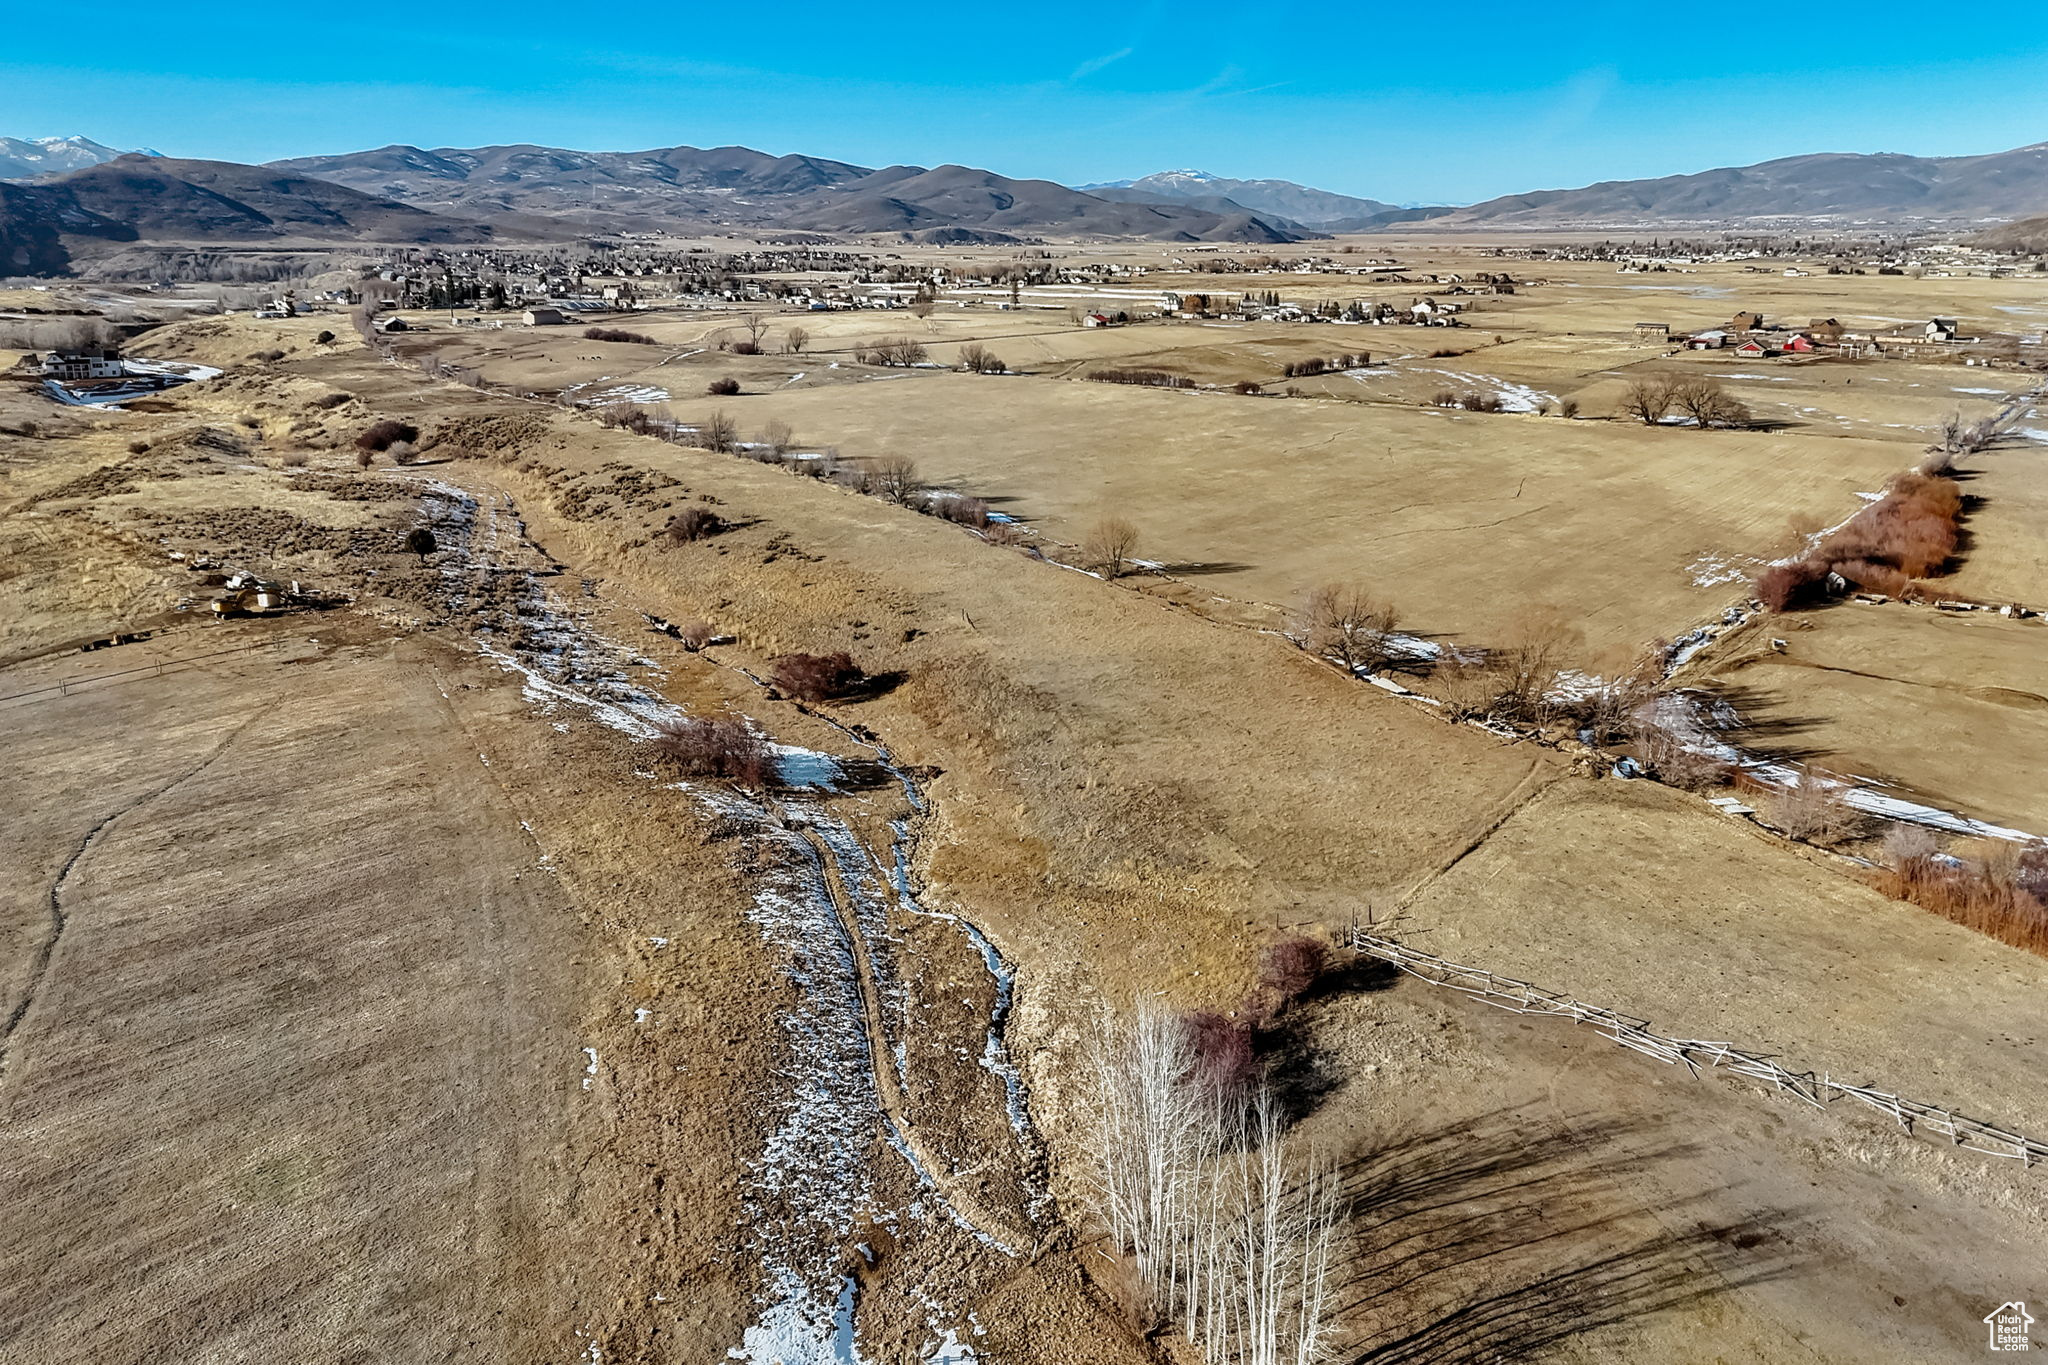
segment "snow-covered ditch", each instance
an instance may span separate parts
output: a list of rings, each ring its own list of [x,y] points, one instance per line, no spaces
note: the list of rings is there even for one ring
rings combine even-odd
[[[1465,385],[1487,396],[1499,398],[1503,411],[1518,412],[1533,412],[1543,405],[1556,402],[1555,395],[1495,376],[1426,366],[1409,367],[1410,373],[1439,375],[1458,384]]]
[[[820,852],[798,829],[813,833],[832,859],[865,951],[866,974],[886,1019],[912,1020],[912,995],[897,969],[890,907],[955,925],[977,952],[995,985],[980,1064],[1000,1084],[1025,1169],[1043,1168],[1019,1076],[1002,1037],[1013,999],[1014,973],[984,934],[966,919],[919,905],[910,874],[914,834],[910,821],[893,822],[889,871],[826,802],[846,776],[842,760],[816,750],[771,742],[790,828],[761,796],[678,784],[720,810],[745,818],[754,835],[782,852],[762,868],[746,917],[781,955],[783,973],[797,990],[778,1022],[784,1050],[773,1091],[762,1099],[771,1116],[769,1134],[750,1170],[745,1219],[765,1278],[757,1316],[728,1357],[755,1365],[866,1365],[854,1342],[854,1282],[843,1274],[843,1248],[857,1220],[942,1219],[1013,1255],[954,1209],[880,1104],[874,1068],[890,1065],[903,1086],[905,1054],[873,1056],[862,1006],[862,965],[833,898]],[[521,678],[525,697],[546,716],[578,715],[637,739],[687,712],[634,677],[654,676],[652,662],[600,633],[551,591],[543,574],[510,561],[532,555],[510,513],[440,481],[420,480],[425,517],[443,548],[443,583],[451,606],[466,607],[488,576],[511,575],[517,630],[499,631],[488,616],[478,625],[478,652]],[[902,1209],[879,1207],[871,1155],[877,1136],[902,1155],[917,1177],[920,1193]],[[848,732],[900,786],[914,812],[926,808],[918,786],[881,745]],[[974,1353],[951,1332],[934,1339],[930,1360],[968,1361]],[[592,1090],[603,1076],[598,1050],[582,1048],[581,1088]],[[1024,1193],[1034,1215],[1048,1196],[1028,1181]],[[502,591],[479,606],[504,607]]]
[[[1690,751],[1711,756],[1736,766],[1757,780],[1782,788],[1796,788],[1812,777],[1796,766],[1751,755],[1725,739],[1726,734],[1740,725],[1740,718],[1723,698],[1682,690],[1658,696],[1654,701],[1656,721]],[[1892,794],[1886,784],[1865,776],[1843,774],[1842,800],[1850,807],[1884,819],[1921,825],[1960,835],[2025,843],[2039,837],[2026,831],[1999,826]]]

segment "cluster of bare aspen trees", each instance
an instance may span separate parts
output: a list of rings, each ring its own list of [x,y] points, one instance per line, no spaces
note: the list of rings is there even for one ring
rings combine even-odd
[[[1093,1061],[1100,1088],[1098,1121],[1093,1135],[1091,1188],[1101,1224],[1132,1267],[1147,1310],[1171,1322],[1214,1365],[1313,1365],[1330,1355],[1329,1297],[1340,1216],[1339,1180],[1326,1164],[1294,1153],[1279,1106],[1264,1084],[1206,1058],[1183,1018],[1153,999],[1141,1003],[1133,1018],[1106,1024]]]

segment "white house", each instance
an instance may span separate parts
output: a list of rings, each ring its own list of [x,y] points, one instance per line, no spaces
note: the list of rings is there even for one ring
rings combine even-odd
[[[41,362],[41,373],[46,377],[62,381],[79,381],[124,378],[126,370],[117,349],[109,348],[51,351]]]

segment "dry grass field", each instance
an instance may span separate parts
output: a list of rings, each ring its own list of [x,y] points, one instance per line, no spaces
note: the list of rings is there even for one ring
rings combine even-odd
[[[7,702],[6,784],[21,798],[6,829],[5,996],[11,1013],[0,1080],[0,1160],[9,1199],[0,1354],[26,1362],[225,1360],[285,1352],[302,1359],[339,1359],[338,1346],[391,1358],[523,1359],[554,1348],[569,1286],[555,1236],[571,1221],[574,1192],[561,1176],[574,1121],[575,922],[555,884],[530,875],[534,851],[500,791],[475,781],[475,749],[435,687],[435,647],[253,631],[215,633],[206,644],[237,652],[159,677],[119,679]],[[71,656],[5,673],[9,693],[106,670],[109,655]]]
[[[2048,696],[2044,696],[2043,653],[2048,650],[2048,626],[2037,620],[2013,620],[1986,613],[1953,614],[1891,604],[1794,613],[1770,622],[1711,661],[1711,681],[1737,698],[1745,715],[1771,737],[1768,743],[1832,769],[1886,780],[1911,799],[2027,830],[2048,829],[2048,791],[2038,775],[2048,769]],[[1786,640],[1782,653],[1763,647],[1762,635]]]
[[[1792,546],[1788,525],[1830,525],[1915,457],[1930,428],[1954,411],[1974,420],[2027,386],[2020,376],[1931,363],[1756,361],[1641,344],[1631,330],[1645,315],[1687,330],[1723,322],[1739,307],[1875,327],[1944,309],[1988,330],[2048,301],[2048,284],[2035,281],[1760,275],[1724,262],[1685,276],[1616,276],[1609,263],[1496,260],[1466,248],[1377,242],[1424,283],[1406,286],[1327,276],[1185,274],[1165,261],[1145,280],[1098,290],[1155,306],[1162,290],[1270,288],[1299,303],[1369,297],[1402,302],[1428,288],[1429,273],[1506,268],[1538,280],[1514,296],[1473,298],[1466,327],[1453,329],[1172,320],[1080,329],[1063,310],[994,311],[986,299],[942,300],[932,313],[757,313],[770,353],[798,326],[811,335],[802,355],[734,356],[717,345],[745,336],[738,313],[635,313],[623,324],[657,339],[659,348],[585,341],[578,326],[455,334],[431,319],[403,347],[481,368],[486,381],[603,402],[642,398],[691,423],[725,410],[746,434],[786,421],[801,443],[858,459],[913,458],[927,483],[972,494],[1070,544],[1109,510],[1139,525],[1145,559],[1202,572],[1205,590],[1286,607],[1327,577],[1360,578],[1397,602],[1417,631],[1481,642],[1499,639],[1534,608],[1557,608],[1576,618],[1594,668],[1715,614],[1738,581]],[[1615,414],[1632,379],[1669,374],[1719,377],[1765,424],[1758,432],[1647,431]],[[858,350],[892,336],[917,340],[940,367],[972,340],[1021,373],[996,377],[865,367]],[[1136,390],[1084,382],[1101,365],[1159,369],[1210,387],[1245,381],[1343,403]],[[1291,359],[1362,352],[1371,365],[1290,382],[1279,371]],[[1510,413],[1469,413],[1428,406],[1440,391],[1503,398]],[[1581,421],[1531,415],[1568,397],[1581,403]],[[712,377],[737,378],[741,395],[712,401],[703,390]]]
[[[972,494],[1070,544],[1081,540],[1094,519],[1115,512],[1141,529],[1141,555],[1177,575],[1199,574],[1208,591],[1288,606],[1326,579],[1361,580],[1396,602],[1411,630],[1483,643],[1502,639],[1535,608],[1568,609],[1587,639],[1589,665],[1681,631],[1718,611],[1733,593],[1715,572],[1724,561],[1768,558],[1784,549],[1788,517],[1835,519],[1904,461],[1894,443],[1844,439],[1813,446],[1778,434],[1708,433],[1411,407],[1294,402],[1003,377],[936,374],[852,389],[781,392],[721,403],[749,430],[777,418],[801,436],[857,457],[910,456],[930,484]],[[713,404],[704,399],[674,405],[683,420],[702,420]],[[1754,495],[1766,477],[1775,489],[1768,502]]]
[[[1598,263],[1514,262],[1543,280],[1452,330],[1167,321],[1083,330],[1061,311],[776,314],[760,357],[718,350],[737,313],[657,310],[614,321],[658,343],[592,342],[574,328],[463,330],[425,314],[386,362],[326,318],[195,320],[146,335],[134,349],[229,370],[118,413],[59,409],[22,385],[0,394],[0,704],[15,740],[0,756],[28,817],[10,824],[0,928],[0,1185],[25,1192],[0,1259],[0,1355],[12,1358],[568,1361],[959,1361],[1164,1365],[1086,1213],[1091,1038],[1099,1014],[1156,993],[1175,1007],[1252,1017],[1262,949],[1284,934],[1334,935],[1369,907],[1379,932],[1620,1011],[2042,1134],[2040,959],[1876,893],[1853,867],[1663,785],[1607,779],[1535,735],[1491,733],[1347,678],[1270,629],[1312,585],[1367,583],[1420,635],[1493,645],[1555,611],[1577,632],[1571,662],[1602,670],[1745,599],[1745,577],[1912,463],[1942,416],[1988,412],[2028,376],[1907,362],[1742,365],[1633,343],[1639,316],[1702,327],[1742,305],[1794,315],[1960,315],[1982,326],[2048,296],[2040,282],[1744,275],[1620,276]],[[1525,1020],[1353,963],[1264,1030],[1302,1139],[1337,1162],[1349,1195],[1338,1342],[1347,1361],[1927,1361],[1975,1350],[1978,1316],[2042,1275],[2038,1176],[1717,1076],[1690,1078],[1555,1021]],[[1736,631],[1685,675],[1733,697],[1760,734],[1948,808],[2043,828],[2040,621],[1842,603]],[[686,424],[726,410],[746,436],[779,422],[858,468],[894,456],[1059,543],[1111,512],[1138,524],[1149,572],[1113,583],[821,478],[600,426],[590,413],[496,389],[658,401]],[[2038,602],[2039,449],[2016,443],[1976,458],[1958,591]],[[1719,372],[1764,421],[1751,431],[1652,429],[1610,417],[1631,374]],[[739,719],[782,747],[761,789],[667,767],[648,737],[679,714]],[[1259,396],[1104,385],[1078,376],[1106,363],[1279,389],[1287,360],[1361,349],[1374,364]],[[297,581],[334,604],[261,621],[209,621],[207,564]],[[768,684],[780,655],[842,650],[873,680],[854,698],[808,702]],[[1158,265],[1135,293],[1211,284],[1350,298],[1365,280],[1191,275],[1149,246],[1107,253]],[[1584,402],[1581,418],[1425,407],[1439,384]],[[421,462],[358,467],[350,442],[379,417],[418,425]],[[1422,269],[1497,269],[1468,242],[1369,240]],[[852,354],[886,336],[916,336],[935,368],[877,369]],[[724,532],[684,543],[661,531],[680,510],[714,511]],[[424,354],[482,370],[486,391],[424,376]],[[940,370],[978,341],[1018,374]],[[812,332],[802,354],[772,353],[791,324]]]

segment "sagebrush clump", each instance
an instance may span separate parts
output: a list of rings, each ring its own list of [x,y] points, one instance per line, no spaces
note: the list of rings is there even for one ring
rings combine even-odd
[[[794,653],[781,656],[773,661],[770,676],[771,685],[781,693],[799,700],[813,703],[846,698],[859,692],[867,677],[850,655],[842,651],[829,654]]]
[[[765,741],[741,722],[724,719],[685,718],[660,722],[649,745],[655,762],[685,776],[724,777],[749,788],[764,788],[771,770],[771,756]]]

